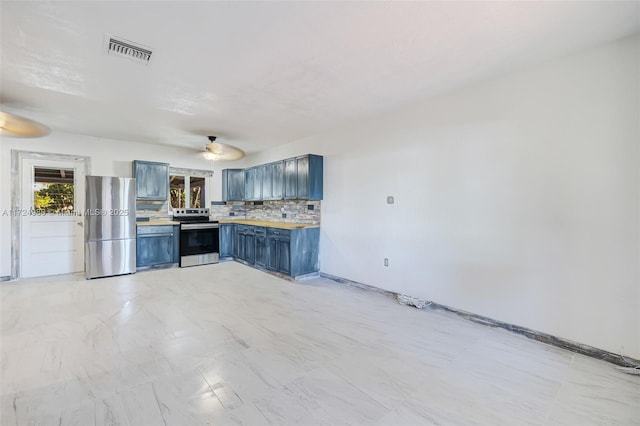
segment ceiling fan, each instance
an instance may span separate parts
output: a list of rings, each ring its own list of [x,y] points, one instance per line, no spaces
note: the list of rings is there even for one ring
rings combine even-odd
[[[0,135],[4,136],[22,138],[33,138],[45,136],[50,133],[50,129],[46,126],[42,124],[24,117],[9,113],[0,111]]]
[[[202,155],[208,160],[215,161],[232,161],[241,159],[245,156],[245,152],[238,148],[230,145],[219,142],[216,142],[217,136],[207,136],[210,142],[205,146],[205,150]]]

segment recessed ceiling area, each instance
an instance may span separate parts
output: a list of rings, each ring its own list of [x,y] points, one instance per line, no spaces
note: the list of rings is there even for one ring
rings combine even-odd
[[[37,120],[55,130],[115,139],[200,148],[204,136],[212,134],[250,153],[325,131],[355,120],[382,113],[479,80],[497,76],[559,56],[640,32],[640,2],[169,2],[70,2],[2,1],[1,6],[1,61],[0,100],[3,109]],[[107,33],[153,49],[149,64],[142,64],[104,52]]]

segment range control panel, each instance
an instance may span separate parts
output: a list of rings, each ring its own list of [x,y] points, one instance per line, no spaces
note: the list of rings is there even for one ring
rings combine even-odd
[[[173,209],[173,216],[176,217],[202,216],[210,216],[210,208],[188,208],[186,209]]]

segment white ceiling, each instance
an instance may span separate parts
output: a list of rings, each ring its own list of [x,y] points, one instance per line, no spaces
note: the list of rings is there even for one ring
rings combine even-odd
[[[241,2],[127,1],[67,2],[1,1],[1,62],[0,99],[3,109],[35,119],[57,130],[109,138],[192,147],[203,150],[207,135],[219,135],[223,141],[254,152],[408,104],[474,81],[488,78],[640,31],[640,2]],[[105,32],[154,48],[151,64],[147,66],[103,52]]]

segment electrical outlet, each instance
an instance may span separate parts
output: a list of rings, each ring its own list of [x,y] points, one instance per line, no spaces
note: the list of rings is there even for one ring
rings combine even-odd
[[[389,260],[388,258],[384,258],[384,266],[387,267],[389,266]]]

